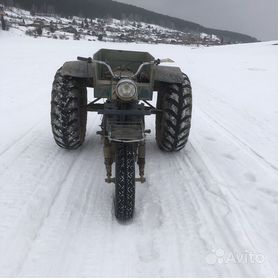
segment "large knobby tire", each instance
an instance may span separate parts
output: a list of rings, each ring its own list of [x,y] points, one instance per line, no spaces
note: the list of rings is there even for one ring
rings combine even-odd
[[[165,83],[161,85],[158,91],[157,104],[157,108],[163,111],[156,115],[156,139],[158,147],[162,150],[170,152],[174,151],[178,151],[184,148],[188,139],[191,125],[192,103],[192,93],[190,81],[188,77],[184,73],[184,80],[182,84],[171,84]]]
[[[115,215],[117,219],[121,221],[125,221],[129,220],[133,217],[135,204],[135,157],[133,148],[134,148],[132,144],[120,143],[116,145],[115,173]]]
[[[75,149],[81,146],[85,139],[87,118],[87,91],[86,87],[82,81],[71,77],[66,77],[61,74],[61,69],[59,69],[56,74],[53,83],[51,101],[51,122],[53,135],[56,143],[59,146],[66,149]]]

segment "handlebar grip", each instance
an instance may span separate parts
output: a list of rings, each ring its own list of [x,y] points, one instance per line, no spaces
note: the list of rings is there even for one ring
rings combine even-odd
[[[159,65],[161,62],[161,60],[160,59],[156,59],[154,62],[155,65]]]
[[[83,57],[78,56],[77,59],[77,60],[86,62],[91,63],[92,63],[92,59],[90,56],[89,58]]]

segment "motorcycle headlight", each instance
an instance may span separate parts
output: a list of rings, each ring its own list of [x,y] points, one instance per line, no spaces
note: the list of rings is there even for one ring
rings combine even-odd
[[[119,81],[116,88],[116,93],[119,98],[124,101],[130,101],[136,99],[137,99],[137,88],[135,83],[131,80],[127,79],[122,79],[124,80]]]

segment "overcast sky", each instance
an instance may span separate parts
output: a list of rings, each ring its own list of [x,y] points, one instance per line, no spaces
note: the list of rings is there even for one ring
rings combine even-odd
[[[239,32],[254,36],[260,40],[271,40],[278,39],[278,0],[117,0],[117,1],[126,3],[141,7],[160,13],[181,18],[198,23],[207,27],[222,29]]]

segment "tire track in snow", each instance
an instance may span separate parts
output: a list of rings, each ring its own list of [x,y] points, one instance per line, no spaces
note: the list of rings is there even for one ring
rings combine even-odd
[[[177,235],[185,235],[185,240],[182,236],[177,245],[182,246],[184,241],[189,239],[192,234],[199,234],[199,240],[203,242],[203,251],[208,253],[199,254],[199,258],[205,258],[213,249],[222,248],[228,251],[243,252],[246,250],[251,250],[256,251],[255,245],[246,231],[242,229],[246,220],[240,212],[236,202],[233,202],[233,196],[228,190],[224,195],[222,185],[229,188],[229,183],[222,178],[218,169],[214,168],[215,162],[210,160],[200,148],[197,148],[198,143],[191,138],[194,143],[189,142],[185,150],[180,153],[170,154],[160,153],[159,157],[155,158],[156,163],[155,167],[164,171],[154,180],[159,181],[159,185],[166,183],[171,175],[171,184],[159,190],[174,194],[173,202],[161,204],[163,210],[172,208],[180,204],[183,209],[189,205],[184,202],[188,202],[193,207],[186,213],[181,213],[179,218],[175,213],[171,214],[175,219],[174,223],[183,223],[181,226],[184,232]],[[255,275],[258,273],[264,273],[271,274],[273,273],[267,261],[264,265],[257,266],[243,265],[238,264],[237,271],[238,275]],[[221,275],[235,275],[235,266],[231,264],[222,267]],[[189,234],[185,233],[193,213],[194,217],[195,227]],[[186,251],[184,254],[180,253],[183,262],[192,259],[193,251],[186,260]],[[211,272],[213,276],[216,269],[209,268],[199,272],[207,274]],[[182,273],[190,273],[195,276],[194,270],[181,268]],[[192,243],[195,250],[196,246],[191,240],[187,250],[192,248]],[[177,206],[173,212],[182,212]],[[238,232],[234,226],[240,227]],[[185,191],[189,192],[186,195]],[[242,238],[245,240],[238,240]],[[171,254],[176,253],[172,251]],[[229,198],[225,195],[228,194]]]
[[[158,274],[160,269],[161,275],[172,276],[180,276],[186,273],[189,275],[214,274],[202,260],[207,256],[207,244],[199,235],[199,230],[201,223],[198,210],[192,201],[186,186],[187,182],[192,182],[191,177],[187,175],[187,170],[176,163],[177,156],[183,155],[176,153],[171,154],[161,152],[157,147],[153,138],[147,144],[147,169],[146,169],[148,188],[146,190],[144,199],[137,204],[140,223],[140,233],[145,239],[149,237],[148,234],[152,234],[153,239],[157,244],[157,252],[160,256],[151,263],[158,266],[149,274]],[[147,226],[153,221],[157,223],[153,229]],[[197,262],[197,266],[190,263],[192,261]]]
[[[265,219],[265,214],[273,215],[273,205],[266,203],[270,200],[261,197],[259,190],[259,183],[263,181],[266,188],[270,188],[277,180],[276,172],[247,151],[245,153],[245,148],[236,141],[233,136],[225,133],[222,139],[223,130],[206,116],[199,114],[201,119],[204,123],[203,131],[199,130],[203,127],[196,126],[197,134],[192,133],[191,140],[192,144],[196,151],[216,180],[216,184],[225,195],[230,204],[231,210],[239,226],[238,230],[244,235],[240,238],[246,238],[246,242],[249,242],[250,246],[247,250],[251,250],[257,254],[263,254],[265,262],[260,265],[264,274],[269,276],[273,275],[275,267],[275,258],[276,254],[265,256],[269,253],[268,249],[272,246],[271,242],[275,241],[275,236],[273,239],[273,234],[269,233],[269,223]],[[215,135],[219,139],[209,144],[204,144],[202,138],[206,132],[210,136]],[[232,153],[237,153],[231,158],[227,156],[228,163],[220,159],[221,157],[221,149],[228,150]],[[248,202],[244,202],[245,194],[253,194],[252,202],[247,198]],[[255,171],[256,175],[252,176],[252,180],[246,175]],[[204,147],[212,148],[208,152]],[[199,162],[195,162],[196,170]],[[236,251],[243,253],[241,248]],[[257,221],[254,222],[254,216]]]
[[[229,231],[231,227],[218,219],[212,224],[207,220],[215,218],[215,211],[220,207],[225,207],[226,214],[231,213],[228,204],[215,184],[215,173],[206,167],[212,163],[203,163],[203,155],[188,145],[188,151],[184,151],[178,154],[166,154],[159,151],[152,137],[147,154],[149,158],[147,165],[148,185],[138,203],[134,221],[128,226],[122,226],[114,219],[111,201],[111,190],[104,190],[105,185],[101,175],[96,179],[97,185],[91,188],[92,175],[104,167],[101,149],[96,152],[89,150],[88,146],[78,154],[73,173],[65,174],[66,182],[55,199],[51,198],[53,206],[48,206],[48,217],[43,217],[41,225],[29,242],[17,240],[23,242],[23,248],[19,251],[27,257],[23,262],[23,255],[17,260],[18,264],[16,275],[24,276],[29,275],[38,276],[42,274],[52,276],[80,274],[85,277],[117,274],[122,277],[138,275],[143,272],[141,267],[151,275],[174,275],[178,276],[184,273],[214,275],[216,270],[209,267],[204,261],[207,254],[213,246],[221,247],[228,246],[226,250],[243,247],[236,241],[236,235]],[[258,271],[238,267],[237,274],[243,274],[258,273]],[[52,164],[54,169],[60,161],[64,160],[62,149]],[[228,265],[220,273],[228,274],[235,273],[234,266],[231,271]],[[191,260],[201,262],[198,266],[189,264]],[[102,264],[101,261],[109,261],[109,268]],[[83,165],[89,162],[94,155],[96,159],[90,164]],[[226,241],[233,241],[231,246],[225,245]],[[216,199],[220,202],[219,206],[213,205]],[[49,178],[45,178],[43,183],[48,183]],[[169,176],[173,177],[169,185]],[[206,173],[201,179],[202,171]],[[184,168],[184,158],[187,162]],[[221,228],[226,229],[222,234]],[[156,169],[163,169],[162,173]],[[16,246],[12,246],[13,253]],[[156,220],[155,215],[161,218]],[[102,147],[99,143],[98,148]]]
[[[21,141],[25,139],[25,137],[27,137],[30,133],[31,132],[40,124],[41,121],[42,120],[38,121],[33,125],[25,132],[16,139],[8,146],[3,149],[0,153],[0,157],[10,150],[17,144]]]
[[[214,249],[221,248],[226,251],[235,253],[238,252],[244,253],[245,250],[250,250],[254,253],[259,254],[257,249],[258,245],[253,241],[254,235],[249,235],[245,228],[249,226],[248,221],[235,200],[234,195],[229,191],[230,183],[233,181],[228,181],[223,178],[218,170],[214,166],[213,161],[210,161],[203,150],[197,146],[199,145],[192,141],[188,148],[195,155],[190,155],[178,160],[178,163],[184,165],[184,163],[187,165],[192,177],[195,177],[195,182],[189,184],[192,196],[198,204],[205,216],[203,219],[202,223],[206,223],[208,219],[214,223],[214,227],[220,232],[213,246],[211,246],[211,250]],[[265,263],[260,265],[259,264],[250,266],[250,264],[238,264],[238,275],[256,276],[259,272],[263,275],[272,275],[273,273],[272,268],[266,260]],[[235,270],[234,265],[230,264],[230,275],[235,275]],[[220,207],[217,203],[221,204]]]
[[[93,224],[91,217],[95,216],[97,222],[103,223],[103,219],[109,218],[109,215],[103,215],[104,212],[111,214],[111,200],[105,200],[98,206],[101,199],[109,197],[107,194],[99,194],[98,192],[107,186],[99,175],[95,178],[93,173],[99,173],[99,167],[104,169],[101,145],[99,143],[100,150],[95,153],[88,149],[89,145],[81,148],[81,153],[77,160],[73,170],[69,175],[67,183],[63,188],[55,204],[51,210],[51,214],[46,221],[32,249],[26,262],[22,268],[20,275],[26,273],[34,275],[40,275],[42,269],[44,274],[57,276],[67,273],[74,273],[81,267],[77,264],[67,263],[74,257],[80,264],[84,266],[85,254],[80,253],[78,245],[83,252],[83,247],[84,236],[80,237],[79,235],[90,230],[85,226]],[[47,253],[37,259],[38,252]],[[92,234],[96,234],[96,227],[92,228]],[[92,244],[86,241],[85,248]],[[98,237],[98,242],[105,242]],[[92,239],[89,233],[86,237]],[[46,242],[49,237],[51,242]],[[76,250],[73,254],[72,250]],[[100,257],[100,254],[95,255]],[[88,248],[87,251],[91,252]]]
[[[33,241],[29,248],[25,253],[24,258],[25,259],[20,262],[20,264],[17,269],[16,276],[20,276],[25,264],[28,260],[31,252],[32,252],[32,250],[36,244],[36,242],[40,240],[41,230],[46,228],[45,227],[49,221],[51,222],[50,226],[51,225],[55,218],[55,213],[54,208],[55,204],[59,198],[63,193],[63,191],[71,177],[71,172],[75,166],[75,164],[77,164],[79,159],[77,158],[78,159],[73,159],[72,163],[69,166],[66,172],[63,176],[63,178],[57,187],[55,195],[54,194],[51,200],[51,203],[48,208],[47,211],[40,224],[36,231],[36,233],[32,240]],[[62,242],[59,243],[62,245]]]
[[[30,148],[34,147],[38,140],[40,139],[41,135],[39,131],[28,132],[28,136],[25,137],[26,143],[26,144],[22,142],[23,140],[20,140],[20,145],[15,144],[15,148],[10,152],[9,150],[1,157],[0,158],[0,179],[10,168],[15,162],[27,153]],[[30,141],[32,141],[32,144],[29,144]],[[32,139],[32,140],[29,139],[33,138]]]
[[[160,273],[173,273],[171,264],[164,268],[165,259],[161,255],[160,245],[167,239],[167,233],[178,227],[179,234],[175,236],[174,247],[172,239],[168,240],[168,246],[176,252],[176,274],[182,273],[183,263],[179,257],[186,248],[181,249],[179,245],[186,242],[187,236],[184,225],[188,224],[189,217],[185,218],[183,212],[173,220],[169,215],[169,222],[164,232],[160,234],[160,221],[152,223],[153,219],[149,214],[154,207],[153,205],[143,213],[137,209],[135,220],[129,225],[120,225],[113,216],[111,194],[111,190],[103,190],[104,185],[103,177],[98,177],[100,184],[93,189],[94,196],[87,197],[85,192],[90,191],[90,182],[85,183],[83,187],[68,179],[68,186],[64,187],[51,210],[51,214],[40,231],[39,236],[33,246],[32,250],[19,275],[38,275],[42,273],[55,276],[60,275],[73,274],[85,276],[108,274],[112,275],[116,273],[121,276],[126,276],[138,273],[140,268],[142,269],[142,264],[146,266],[151,274]],[[102,162],[96,161],[91,165],[93,171],[103,167],[102,154],[98,150],[97,156]],[[170,194],[173,213],[185,202],[181,196],[180,200],[182,204],[176,205],[176,196]],[[90,172],[90,164],[79,173],[85,181]],[[103,259],[110,261],[108,270],[102,263]],[[158,201],[155,190],[149,197]],[[74,222],[66,221],[69,214],[73,215]],[[90,157],[91,153],[87,152],[83,153],[84,160]],[[83,165],[80,160],[75,167],[82,169]],[[192,229],[194,230],[194,217],[191,217]],[[62,226],[50,228],[58,222]],[[147,235],[155,231],[154,238]],[[187,213],[188,216],[192,214],[189,206]],[[138,235],[138,229],[142,231],[142,237]],[[84,215],[84,211],[80,206],[90,213]],[[66,201],[64,200],[65,194],[69,194]],[[169,194],[167,192],[163,195],[168,198]],[[41,251],[43,256],[37,258]],[[65,219],[58,220],[62,215]],[[62,234],[55,237],[54,233]],[[138,272],[134,272],[134,265],[136,269]],[[54,240],[49,242],[49,238]],[[142,258],[147,261],[142,262]],[[72,227],[68,230],[67,226]],[[189,241],[186,246],[190,245]]]
[[[30,247],[37,236],[39,231],[48,215],[52,205],[53,205],[63,185],[66,181],[70,170],[75,162],[75,160],[70,160],[69,165],[58,165],[64,155],[60,151],[53,159],[52,163],[47,163],[41,172],[43,176],[30,194],[29,199],[22,209],[20,214],[17,218],[16,222],[12,231],[9,232],[6,238],[4,238],[1,248],[1,257],[3,258],[0,264],[0,273],[2,276],[11,275],[16,275],[24,258],[28,253]],[[57,177],[57,173],[61,174],[63,171],[64,173],[62,177]],[[12,261],[13,269],[9,269]],[[36,179],[32,182],[36,183]],[[50,182],[54,179],[54,182]]]
[[[223,131],[230,140],[233,140],[236,145],[240,147],[240,149],[244,150],[249,153],[249,155],[253,156],[254,158],[262,162],[266,167],[270,167],[277,172],[278,172],[278,168],[261,155],[255,150],[250,146],[229,130],[214,117],[209,114],[203,110],[199,108],[198,111],[199,112],[203,113],[207,117],[210,119],[210,123],[215,125]]]
[[[1,183],[0,192],[0,217],[2,220],[0,223],[0,241],[3,237],[3,235],[13,228],[15,220],[22,211],[22,209],[28,202],[32,195],[36,190],[41,181],[41,177],[48,171],[52,161],[54,161],[59,152],[59,148],[49,148],[48,142],[48,138],[42,134],[38,134],[33,141],[27,143],[28,152],[14,160],[14,162],[11,168],[7,168],[2,174],[0,178]],[[15,171],[15,169],[20,169],[20,171]]]
[[[1,152],[0,157],[0,179],[1,181],[1,176],[4,175],[15,162],[20,159],[31,149],[35,148],[38,143],[38,141],[42,139],[42,137],[49,138],[49,134],[45,135],[44,130],[40,127],[37,126],[41,125],[45,122],[41,120],[36,123],[26,132],[22,135],[17,138],[9,147],[5,148],[5,150]],[[0,187],[1,189],[1,185],[0,183]]]

